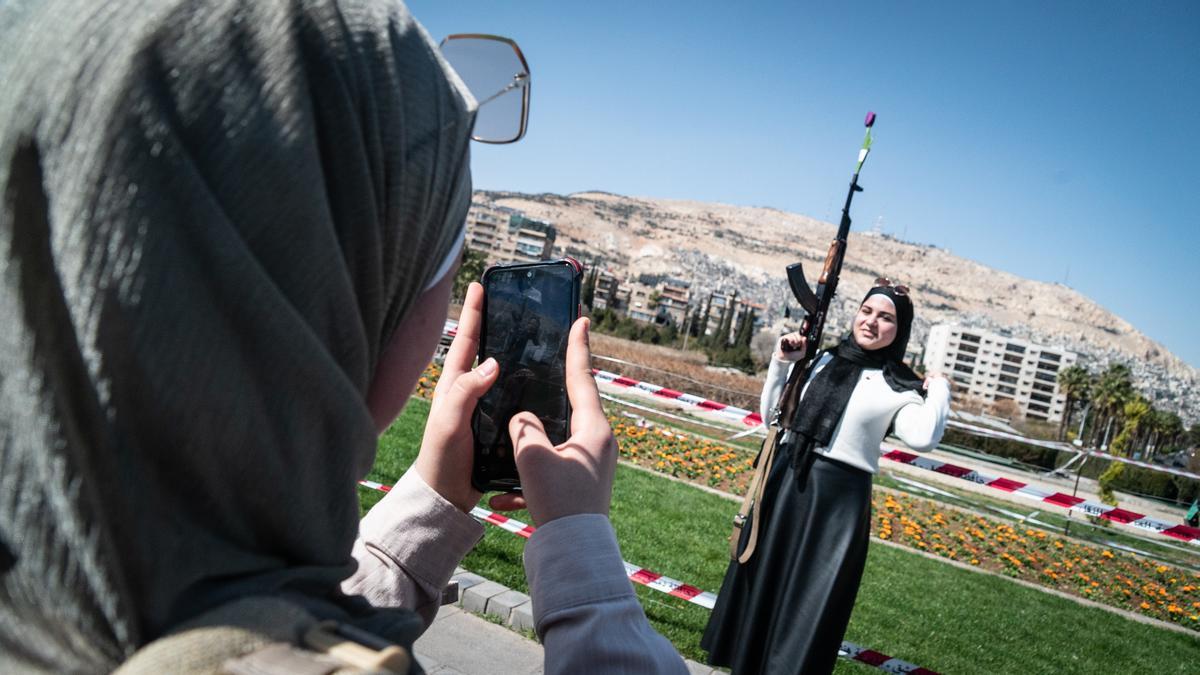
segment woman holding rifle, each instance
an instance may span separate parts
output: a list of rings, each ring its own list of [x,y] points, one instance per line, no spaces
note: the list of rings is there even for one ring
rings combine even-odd
[[[832,671],[855,600],[868,552],[872,476],[878,470],[879,446],[889,429],[915,451],[929,450],[941,440],[949,410],[950,387],[945,377],[934,374],[922,381],[903,361],[913,318],[913,306],[907,288],[880,277],[861,303],[850,332],[836,348],[819,355],[807,377],[795,422],[780,446],[778,460],[772,464],[759,508],[761,520],[757,554],[745,563],[730,564],[701,644],[709,653],[710,664],[729,666],[736,673],[822,673]],[[777,405],[792,364],[804,354],[804,337],[795,332],[779,339],[763,389],[760,407],[765,420]]]

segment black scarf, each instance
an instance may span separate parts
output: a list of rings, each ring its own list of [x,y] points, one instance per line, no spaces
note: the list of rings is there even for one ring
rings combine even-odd
[[[803,451],[793,454],[793,464],[797,466],[812,447],[827,447],[845,411],[849,400],[864,368],[881,369],[885,380],[894,391],[915,391],[924,398],[923,380],[902,362],[910,334],[914,308],[906,295],[898,295],[889,287],[872,288],[864,298],[863,303],[873,295],[882,294],[891,299],[897,310],[897,335],[890,345],[881,349],[868,351],[860,347],[849,332],[833,352],[833,357],[810,382],[797,412],[791,431],[797,436]]]

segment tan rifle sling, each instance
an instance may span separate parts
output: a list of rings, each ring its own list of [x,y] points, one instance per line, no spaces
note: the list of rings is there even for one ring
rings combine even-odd
[[[760,505],[774,457],[778,449],[778,441],[779,427],[772,425],[768,427],[768,435],[764,441],[753,477],[738,514],[734,517],[730,548],[731,558],[743,564],[750,560],[755,551],[759,532]],[[739,556],[738,549],[743,529],[749,524],[748,541]]]

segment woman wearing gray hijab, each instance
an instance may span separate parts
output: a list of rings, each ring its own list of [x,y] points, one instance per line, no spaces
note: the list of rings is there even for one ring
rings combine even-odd
[[[482,533],[465,512],[479,495],[471,491],[469,416],[475,400],[495,379],[494,363],[472,368],[481,290],[472,288],[415,466],[359,526],[355,484],[374,462],[377,434],[395,418],[433,350],[445,311],[470,193],[468,142],[474,103],[417,22],[396,2],[357,0],[277,3],[53,0],[0,6],[0,369],[0,671],[107,672],[136,654],[131,670],[216,670],[277,644],[296,644],[319,619],[408,646],[422,630],[454,566]],[[570,448],[550,448],[535,419],[519,415],[512,430],[530,509],[540,528],[525,553],[550,672],[615,658],[634,669],[683,668],[670,645],[650,629],[628,586],[606,515],[616,450],[586,369],[586,321],[572,330],[570,389],[576,411]],[[568,550],[581,536],[593,541],[589,559]]]

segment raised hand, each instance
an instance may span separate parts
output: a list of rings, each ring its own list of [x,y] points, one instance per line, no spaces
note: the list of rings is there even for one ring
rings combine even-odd
[[[775,351],[774,357],[779,360],[791,362],[799,361],[804,356],[806,347],[806,339],[800,332],[792,332],[783,336],[778,340]]]
[[[414,465],[423,480],[443,497],[466,513],[475,506],[482,494],[471,485],[470,478],[473,462],[473,438],[470,422],[478,400],[496,381],[498,370],[497,362],[491,357],[472,370],[478,349],[482,318],[483,286],[473,282],[467,292],[455,337],[446,358],[442,374],[436,387],[419,454]]]
[[[570,437],[561,445],[552,445],[539,418],[528,412],[520,412],[510,421],[509,432],[514,444],[515,459],[521,479],[523,494],[496,495],[488,503],[497,510],[528,509],[535,525],[540,526],[561,517],[585,513],[608,514],[617,457],[617,445],[601,405],[598,391],[591,370],[588,336],[590,320],[582,317],[573,324],[568,341],[566,360],[566,387],[572,408]]]

